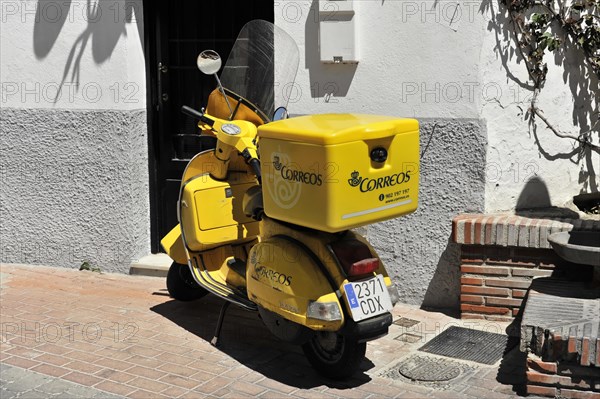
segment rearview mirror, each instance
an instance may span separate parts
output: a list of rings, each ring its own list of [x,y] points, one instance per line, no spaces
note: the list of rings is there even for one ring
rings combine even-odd
[[[232,117],[233,111],[230,103],[222,85],[217,74],[220,69],[222,64],[221,59],[219,55],[216,51],[212,50],[203,50],[199,55],[197,59],[197,65],[201,72],[208,75],[214,75],[217,81],[218,87],[224,98],[230,112],[230,118]]]
[[[217,73],[220,69],[222,64],[221,59],[219,55],[216,51],[212,50],[203,50],[199,55],[197,59],[197,65],[201,72],[208,75],[212,75]]]
[[[276,121],[286,119],[288,118],[288,112],[286,108],[282,106],[276,109],[273,115],[272,121]]]

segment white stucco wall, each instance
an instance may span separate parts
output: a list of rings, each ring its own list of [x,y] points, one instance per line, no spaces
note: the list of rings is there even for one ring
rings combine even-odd
[[[0,73],[2,84],[1,106],[15,108],[88,109],[145,109],[145,68],[143,50],[143,30],[142,1],[127,1],[121,0],[91,1],[89,9],[87,1],[81,0],[62,1],[42,0],[1,0],[0,5]]]
[[[551,204],[561,206],[575,193],[598,190],[598,154],[571,155],[572,142],[557,138],[540,124],[535,136],[524,117],[530,92],[519,85],[526,81],[526,71],[506,47],[510,38],[497,22],[503,18],[496,0],[470,1],[354,0],[358,65],[325,65],[318,60],[318,1],[275,0],[275,22],[294,37],[300,48],[300,68],[289,106],[291,114],[358,112],[418,118],[422,127],[421,147],[428,149],[422,160],[420,208],[414,215],[370,226],[367,231],[401,289],[404,302],[451,308],[458,300],[457,248],[449,242],[451,217],[462,212],[491,212],[514,209],[523,191],[535,194],[549,192]],[[98,0],[89,2],[82,0],[0,0],[0,213],[1,261],[44,263],[75,267],[88,260],[108,270],[126,271],[130,261],[149,252],[149,207],[145,75],[142,41],[142,0]],[[597,99],[573,100],[580,92],[598,93],[598,80],[588,76],[581,79],[574,70],[581,61],[569,54],[566,68],[549,58],[550,71],[539,105],[560,130],[577,133],[589,120]],[[531,190],[523,190],[533,176],[543,180]],[[527,204],[544,204],[534,194]]]
[[[523,194],[523,201],[534,206],[548,204],[561,207],[571,200],[573,196],[585,192],[597,192],[600,184],[600,154],[588,150],[582,153],[575,151],[576,141],[557,137],[538,117],[536,129],[531,128],[526,117],[533,91],[526,89],[529,83],[525,64],[514,55],[514,42],[508,43],[503,39],[507,28],[498,30],[497,22],[503,20],[503,13],[494,1],[487,7],[480,17],[490,22],[482,44],[480,78],[482,82],[496,82],[501,95],[497,100],[493,97],[481,104],[480,115],[487,123],[489,143],[487,154],[486,183],[486,210],[491,211],[513,209]],[[590,130],[599,116],[600,92],[598,78],[586,67],[579,51],[569,50],[562,56],[545,56],[548,67],[547,80],[538,98],[538,106],[551,123],[561,132],[576,136],[581,132]],[[600,123],[593,128],[592,139],[597,146],[600,141]],[[545,184],[536,184],[536,177]],[[529,181],[532,189],[524,188]]]
[[[353,0],[358,65],[322,64],[319,60],[319,34],[318,1],[281,1],[275,2],[275,23],[293,36],[300,48],[300,63],[295,92],[290,95],[289,111],[293,114],[337,112],[360,112],[417,118],[421,124],[421,146],[428,149],[421,161],[420,208],[412,215],[369,226],[366,233],[383,259],[405,302],[437,307],[457,307],[459,294],[458,247],[450,241],[452,217],[463,212],[494,212],[515,209],[522,194],[527,206],[553,205],[562,207],[572,196],[584,191],[597,191],[600,163],[597,153],[580,159],[559,154],[572,152],[572,141],[558,138],[538,123],[539,146],[524,116],[531,93],[522,86],[527,77],[526,69],[509,48],[515,48],[496,1],[444,0]],[[569,54],[568,66],[558,66],[549,58],[548,81],[539,99],[539,107],[565,132],[579,133],[579,126],[572,126],[572,114],[582,105],[574,101],[572,90],[577,93],[573,68],[579,61]],[[598,81],[585,76],[579,81],[586,85],[590,94],[597,91]],[[597,99],[592,98],[587,104],[594,109]]]
[[[295,38],[300,48],[301,59],[297,80],[298,90],[291,97],[289,108],[292,113],[362,112],[421,118],[474,118],[484,120],[489,140],[486,162],[485,210],[489,212],[514,209],[521,191],[529,179],[536,176],[542,179],[548,187],[553,205],[561,206],[573,196],[583,191],[598,191],[600,160],[597,154],[587,156],[578,161],[576,156],[566,156],[573,148],[573,141],[558,138],[539,122],[537,131],[540,147],[524,118],[531,92],[519,84],[527,82],[527,73],[523,64],[517,62],[511,38],[498,22],[504,23],[503,14],[496,1],[412,1],[408,0],[354,1],[358,65],[322,65],[318,59],[318,0],[312,1],[276,1],[275,22]],[[574,105],[575,81],[587,81],[588,93],[598,92],[598,80],[590,76],[580,76],[572,71],[582,62],[569,53],[566,65],[555,65],[554,59],[548,58],[548,80],[539,99],[539,106],[561,131],[575,134],[590,127],[592,115],[588,114],[573,127],[573,114],[584,104],[593,109],[597,108],[597,97]],[[598,126],[594,140],[598,144]],[[328,102],[326,96],[333,92]]]
[[[46,0],[33,1],[1,0],[0,5],[0,173],[0,261],[78,267],[85,261],[106,271],[128,272],[130,262],[150,253],[150,242],[145,69],[143,47],[142,1],[105,0],[88,2],[83,0],[58,1]]]

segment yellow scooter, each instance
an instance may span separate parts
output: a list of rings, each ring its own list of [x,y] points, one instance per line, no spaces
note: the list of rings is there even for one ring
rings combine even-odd
[[[348,377],[356,371],[366,352],[366,342],[387,334],[392,317],[390,312],[399,296],[375,250],[353,228],[413,212],[417,208],[419,171],[419,128],[416,120],[357,114],[328,114],[287,118],[285,107],[275,110],[275,104],[285,103],[285,95],[278,95],[278,90],[293,82],[298,62],[298,50],[292,38],[267,21],[252,21],[243,28],[205,110],[199,111],[184,106],[182,111],[198,120],[203,134],[216,136],[216,148],[197,154],[188,164],[183,175],[178,206],[179,223],[160,243],[174,262],[167,275],[167,287],[172,298],[189,302],[211,292],[225,300],[212,343],[217,345],[226,310],[230,303],[258,312],[268,329],[281,340],[301,345],[310,363],[325,376],[338,379]],[[198,56],[198,66],[203,73],[216,74],[221,68],[220,56],[209,49]]]

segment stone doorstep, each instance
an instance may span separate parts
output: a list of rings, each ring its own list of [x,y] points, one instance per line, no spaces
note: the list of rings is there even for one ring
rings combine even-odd
[[[455,243],[471,245],[491,245],[504,247],[509,246],[529,248],[552,248],[547,238],[550,234],[561,231],[580,230],[600,230],[600,222],[599,218],[581,219],[569,218],[562,215],[545,214],[538,212],[533,212],[521,215],[507,214],[464,214],[456,216],[452,222],[452,238]]]
[[[173,262],[169,256],[163,253],[156,254],[152,254],[142,257],[138,261],[131,263],[129,274],[132,275],[140,275],[156,277],[166,277],[170,266]]]

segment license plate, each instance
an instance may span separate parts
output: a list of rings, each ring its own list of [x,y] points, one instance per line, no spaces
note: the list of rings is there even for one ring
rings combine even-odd
[[[366,280],[344,284],[344,290],[346,294],[346,299],[352,314],[354,321],[358,321],[382,314],[388,312],[392,309],[392,305],[390,297],[382,275],[378,275]]]

